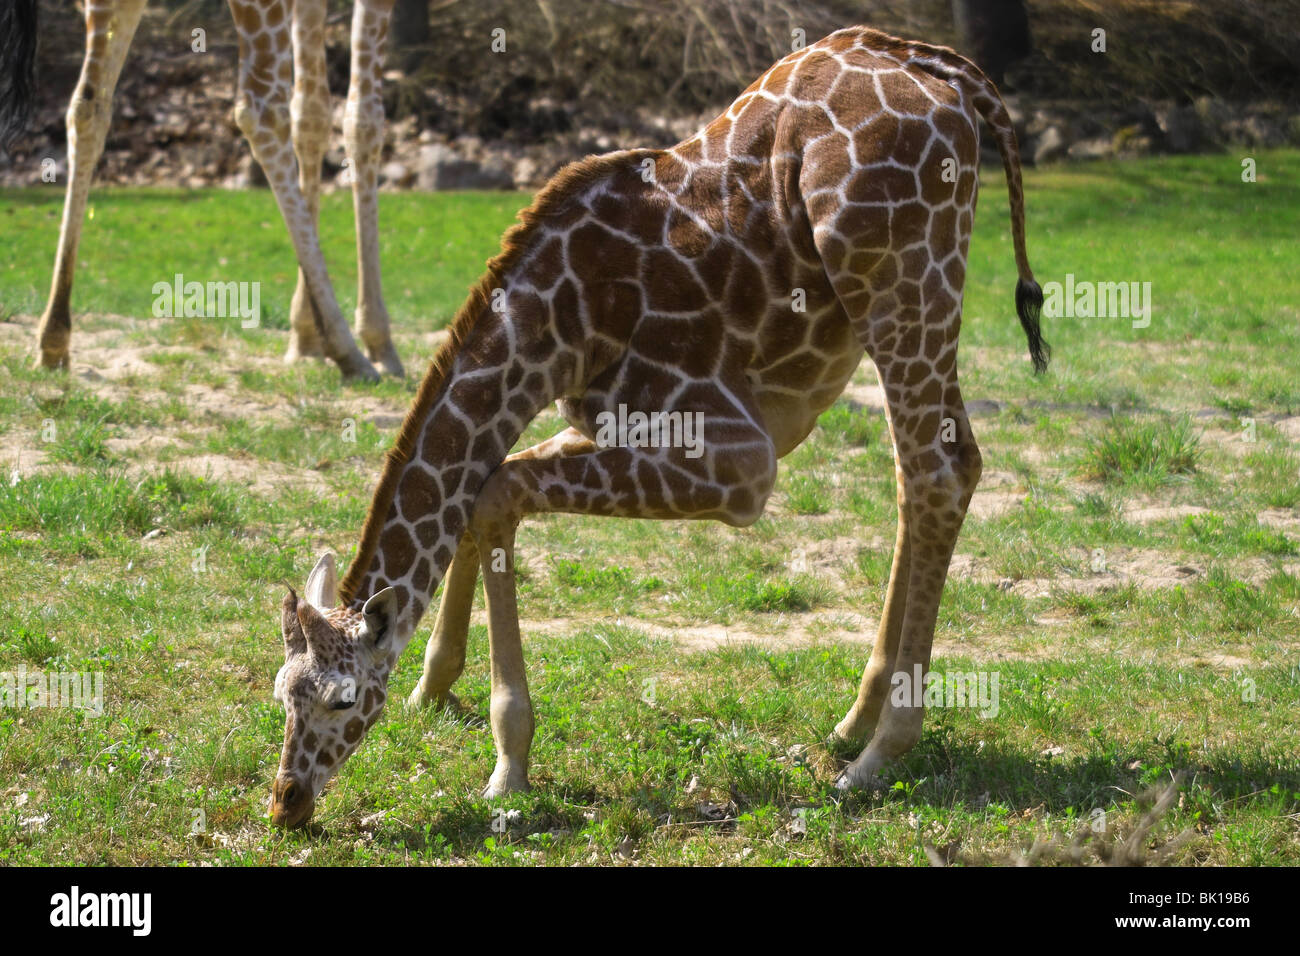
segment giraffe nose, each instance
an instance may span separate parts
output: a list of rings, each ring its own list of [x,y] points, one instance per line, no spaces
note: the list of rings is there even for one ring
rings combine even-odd
[[[314,810],[314,797],[310,787],[305,780],[291,775],[281,775],[276,778],[273,784],[270,812],[273,825],[294,829],[305,825],[310,819]]]

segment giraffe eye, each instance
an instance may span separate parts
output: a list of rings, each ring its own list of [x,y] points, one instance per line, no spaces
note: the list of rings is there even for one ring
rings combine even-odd
[[[331,704],[330,709],[336,711],[346,710],[354,706],[355,700],[341,699]]]

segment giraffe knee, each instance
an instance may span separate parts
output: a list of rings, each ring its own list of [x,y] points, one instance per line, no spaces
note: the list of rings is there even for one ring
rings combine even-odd
[[[234,121],[248,142],[255,158],[262,164],[268,148],[285,141],[292,125],[291,111],[288,104],[279,99],[259,102],[251,95],[241,91],[234,107]]]
[[[76,93],[70,102],[65,118],[67,129],[84,136],[91,131],[96,115],[96,103],[93,97],[93,88],[87,86]]]
[[[522,517],[521,503],[515,490],[508,466],[497,469],[487,480],[475,499],[467,529],[476,549],[483,554],[510,538]]]

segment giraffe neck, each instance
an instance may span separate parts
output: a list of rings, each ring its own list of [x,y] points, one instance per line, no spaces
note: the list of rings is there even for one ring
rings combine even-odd
[[[527,260],[505,274],[488,273],[453,325],[452,338],[429,371],[388,460],[368,516],[356,558],[340,589],[344,605],[355,611],[382,588],[393,586],[398,600],[393,649],[397,657],[408,642],[452,560],[471,515],[475,498],[491,472],[501,463],[535,415],[567,390],[578,364],[579,351],[559,340],[547,307],[526,282],[517,278]]]

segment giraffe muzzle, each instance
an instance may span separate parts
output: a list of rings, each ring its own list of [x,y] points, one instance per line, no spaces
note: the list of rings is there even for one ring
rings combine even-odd
[[[300,828],[310,821],[314,810],[314,796],[309,785],[303,780],[290,776],[278,776],[273,784],[270,808],[271,821],[273,825],[290,829]]]

